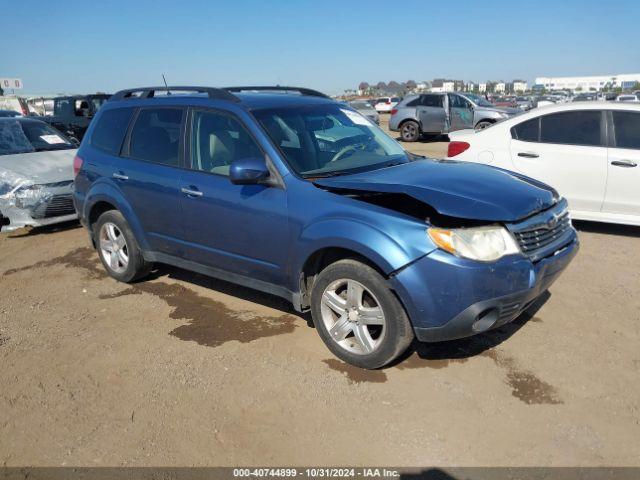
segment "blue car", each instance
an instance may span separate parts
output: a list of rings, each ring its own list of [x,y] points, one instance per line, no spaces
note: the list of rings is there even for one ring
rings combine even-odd
[[[430,343],[475,335],[512,321],[554,282],[576,254],[579,243],[567,211],[567,203],[551,187],[515,173],[478,164],[430,159],[411,154],[360,113],[313,90],[288,87],[169,87],[126,90],[116,94],[100,109],[90,126],[75,159],[75,206],[108,274],[122,282],[134,282],[149,273],[155,263],[169,264],[284,297],[300,312],[310,311],[319,336],[337,357],[359,367],[373,369],[389,364],[406,350],[414,338]]]

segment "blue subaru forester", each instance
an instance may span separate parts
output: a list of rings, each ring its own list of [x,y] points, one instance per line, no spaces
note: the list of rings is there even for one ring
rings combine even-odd
[[[287,87],[171,87],[131,89],[115,94],[93,120],[75,158],[75,205],[107,272],[118,281],[131,282],[145,276],[155,263],[169,264],[240,284],[288,299],[300,313],[310,310],[316,329],[330,350],[342,360],[364,368],[378,368],[389,363],[405,351],[414,337],[429,343],[474,335],[510,322],[551,285],[578,251],[578,240],[567,211],[567,202],[548,186],[515,173],[478,164],[428,159],[410,154],[369,120],[356,111],[313,90]]]

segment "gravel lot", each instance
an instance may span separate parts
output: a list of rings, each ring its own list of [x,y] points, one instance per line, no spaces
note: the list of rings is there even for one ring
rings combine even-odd
[[[76,225],[0,235],[0,464],[7,465],[395,465],[640,465],[640,229],[580,222],[582,248],[576,259],[546,297],[509,326],[473,339],[417,348],[404,361],[388,369],[371,372],[354,369],[331,357],[309,322],[277,298],[173,268],[161,267],[149,280],[133,285],[120,284],[106,276],[84,230]],[[445,142],[409,144],[416,153],[443,154]]]

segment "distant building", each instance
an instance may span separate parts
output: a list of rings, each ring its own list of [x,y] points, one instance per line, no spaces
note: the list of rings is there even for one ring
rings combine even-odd
[[[513,80],[512,85],[512,91],[515,93],[521,93],[526,91],[528,86],[526,81],[524,80]]]
[[[466,86],[465,90],[469,92],[473,92],[477,90],[478,90],[478,84],[477,84],[473,82],[468,82]]]
[[[485,83],[480,83],[478,86],[478,91],[482,93],[485,93],[487,90],[487,84]]]
[[[547,90],[598,91],[607,88],[620,88],[624,89],[631,88],[637,83],[640,83],[640,73],[635,74],[626,74],[593,76],[561,77],[536,77],[535,82],[536,85],[541,85]]]
[[[506,86],[505,82],[501,81],[494,83],[494,87],[493,92],[496,93],[504,93],[506,90]]]
[[[464,82],[461,80],[435,79],[431,83],[431,92],[448,92],[459,91],[463,90],[464,86]]]

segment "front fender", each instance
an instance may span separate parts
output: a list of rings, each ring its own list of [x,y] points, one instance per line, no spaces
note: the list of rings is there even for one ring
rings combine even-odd
[[[108,180],[95,182],[87,193],[84,200],[81,216],[88,228],[90,228],[88,221],[92,209],[98,202],[106,202],[115,206],[125,218],[135,237],[141,249],[148,250],[149,246],[143,229],[131,206],[119,189]]]
[[[412,222],[400,219],[397,224],[391,223],[387,224],[388,232],[367,223],[349,218],[327,218],[314,223],[304,228],[295,244],[297,249],[294,258],[298,261],[294,267],[294,279],[301,272],[307,259],[317,251],[327,248],[342,248],[354,251],[371,261],[385,274],[389,274],[397,270],[436,249],[426,235],[426,225],[419,222]]]

